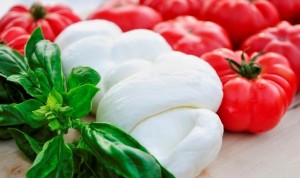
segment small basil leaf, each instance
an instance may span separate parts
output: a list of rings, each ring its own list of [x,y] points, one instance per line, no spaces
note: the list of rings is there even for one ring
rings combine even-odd
[[[32,33],[25,46],[25,55],[27,59],[31,56],[35,49],[35,45],[40,41],[44,39],[44,37],[42,31],[40,27],[37,27]]]
[[[70,107],[72,107],[74,112],[73,113],[72,118],[76,118],[75,119],[83,117],[87,115],[90,111],[92,107],[92,100],[95,95],[98,91],[99,89],[94,86],[95,85],[88,84],[84,84],[84,85],[77,87],[71,90],[67,93],[67,97],[68,101]]]
[[[60,122],[59,124],[58,120],[55,119],[51,121],[48,125],[52,131],[59,130],[61,127]]]
[[[64,142],[63,136],[60,135],[55,137],[49,141],[45,143],[42,149],[38,154],[32,166],[29,170],[26,175],[27,178],[36,178],[37,176],[40,178],[56,177],[63,178],[72,178],[74,170],[72,152],[68,145]]]
[[[48,121],[46,120],[35,119],[33,111],[37,110],[43,106],[44,104],[39,101],[34,99],[29,99],[31,100],[26,100],[25,102],[15,105],[14,108],[16,108],[19,112],[19,118],[21,118],[26,121],[25,123],[29,124],[31,127],[36,128],[37,128],[43,125]]]
[[[69,89],[72,89],[85,84],[91,84],[96,86],[100,81],[100,75],[93,69],[89,67],[75,67],[77,68],[73,68],[68,78],[68,81]]]
[[[47,103],[46,104],[53,107],[56,105],[62,105],[63,103],[63,98],[59,92],[57,92],[54,88],[49,94],[47,99]]]
[[[111,141],[111,135],[109,140],[104,132],[102,133],[91,124],[83,126],[81,132],[82,135],[79,146],[89,150],[97,159],[100,163],[106,166],[107,168],[115,170],[117,174],[125,177],[132,178],[141,178],[139,177],[147,178],[151,178],[155,177],[158,178],[163,177],[161,170],[161,167],[153,156],[145,152],[133,147],[124,144],[116,140]]]
[[[36,140],[25,133],[17,129],[9,129],[10,134],[12,135],[16,143],[19,148],[24,154],[26,157],[32,161],[36,158],[37,154],[42,150],[42,144],[37,141]]]
[[[0,45],[0,64],[1,62],[0,69],[0,75],[6,78],[14,74],[25,74],[27,70],[27,67],[25,62],[23,56],[9,47],[5,45]]]

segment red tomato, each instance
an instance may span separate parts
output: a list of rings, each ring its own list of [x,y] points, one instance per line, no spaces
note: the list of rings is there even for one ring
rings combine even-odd
[[[212,65],[217,72],[222,82],[224,95],[220,108],[217,112],[226,130],[239,132],[240,131],[245,131],[253,133],[258,133],[267,131],[275,127],[289,107],[296,92],[297,84],[297,78],[291,69],[287,60],[284,56],[276,53],[266,53],[255,60],[255,54],[253,54],[250,59],[247,54],[244,54],[244,61],[241,56],[242,51],[234,52],[228,49],[223,48],[212,52],[206,53],[201,57]],[[230,58],[231,60],[225,60],[225,58]]]
[[[250,49],[245,51],[249,54],[258,51],[271,52],[275,52],[280,54],[286,57],[289,61],[293,70],[300,81],[300,25],[291,26],[288,22],[284,21],[280,23],[275,27],[268,28],[250,37],[242,44],[241,49]],[[298,92],[300,88],[300,82],[299,82]]]
[[[93,13],[87,18],[90,19],[103,19],[111,21],[117,24],[124,32],[127,31],[135,29],[152,29],[154,25],[162,21],[162,18],[160,14],[156,11],[148,6],[140,5],[136,3],[131,0],[112,0],[104,3]]]
[[[201,7],[202,8],[203,5],[205,0],[140,0],[140,4],[146,5],[153,8],[154,9],[161,13],[164,20],[172,19],[178,16],[187,15],[197,16],[196,15]]]
[[[30,35],[25,29],[18,27],[13,27],[3,32],[0,36],[0,40],[5,44],[18,51],[22,54],[24,55],[24,49],[25,45],[28,40],[30,36]]]
[[[43,33],[45,38],[53,41],[58,34],[65,28],[69,25],[76,22],[80,21],[80,18],[71,11],[68,7],[61,5],[47,6],[43,6],[39,4],[34,4],[29,8],[23,5],[18,5],[14,6],[4,15],[0,21],[0,31],[1,33],[6,30],[13,27],[20,27],[25,29],[30,34],[37,26],[41,26]]]
[[[229,38],[226,31],[222,27],[215,23],[207,21],[198,21],[195,17],[191,16],[180,16],[175,19],[159,23],[154,27],[154,31],[161,34],[167,41],[171,45],[173,49],[179,51],[189,54],[195,55],[200,57],[203,53],[208,52],[221,47],[228,48],[232,48]]]
[[[291,22],[289,23],[297,24],[295,23],[300,23],[300,1],[298,0],[269,0],[277,9],[279,13],[281,20],[285,20]]]
[[[253,34],[254,34],[263,29],[271,26],[275,26],[279,21],[279,17],[278,13],[276,9],[270,2],[263,0],[257,0],[253,1],[245,0],[209,0],[200,12],[199,19],[213,21],[220,25],[228,32],[234,46],[237,48],[243,40]]]

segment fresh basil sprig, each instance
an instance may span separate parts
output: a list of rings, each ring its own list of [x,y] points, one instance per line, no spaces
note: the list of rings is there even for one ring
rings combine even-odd
[[[174,176],[161,166],[159,162],[142,146],[128,134],[116,127],[107,123],[85,123],[81,118],[86,116],[90,112],[92,100],[99,89],[95,86],[100,82],[100,75],[90,67],[80,67],[74,68],[67,79],[65,79],[61,63],[59,47],[55,44],[44,39],[40,28],[36,28],[25,47],[25,55],[24,57],[15,51],[5,46],[0,45],[0,78],[5,84],[0,85],[6,91],[0,93],[0,97],[9,98],[9,91],[7,86],[17,86],[14,90],[19,91],[19,95],[24,97],[17,101],[11,99],[0,103],[0,137],[1,135],[1,129],[7,131],[7,127],[21,151],[34,163],[25,176],[31,178],[38,176],[42,178],[51,177],[63,178],[82,177],[117,178],[121,177],[132,178],[170,178]],[[69,129],[77,129],[81,135],[79,141],[71,143],[66,143],[63,136],[67,133]],[[28,128],[33,130],[28,132]],[[26,126],[24,130],[22,126]]]

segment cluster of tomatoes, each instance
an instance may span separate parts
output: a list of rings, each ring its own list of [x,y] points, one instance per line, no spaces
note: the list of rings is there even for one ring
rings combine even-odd
[[[198,56],[212,65],[221,79],[223,86],[224,97],[218,113],[226,130],[234,131],[247,131],[255,133],[267,131],[275,127],[287,110],[300,86],[300,48],[300,0],[258,0],[254,1],[244,0],[144,0],[137,1],[129,0],[110,0],[101,4],[97,10],[90,13],[86,20],[93,19],[105,19],[116,23],[124,32],[140,28],[152,30],[162,35],[174,50]],[[81,20],[79,16],[73,13],[71,8],[62,5],[46,6],[35,4],[30,7],[19,5],[12,7],[0,20],[0,40],[23,54],[25,44],[30,34],[37,26],[41,26],[45,38],[54,41],[57,35],[66,27]]]

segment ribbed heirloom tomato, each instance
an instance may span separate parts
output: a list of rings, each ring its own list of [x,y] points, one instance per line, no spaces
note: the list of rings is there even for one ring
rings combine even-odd
[[[291,22],[289,23],[297,24],[295,23],[300,23],[300,1],[298,0],[267,0],[269,1],[276,7],[279,13],[281,20],[285,20]]]
[[[24,47],[26,43],[30,36],[30,35],[27,31],[22,28],[18,27],[13,27],[3,32],[0,36],[0,42],[7,45],[8,46],[18,51],[22,54],[24,54]]]
[[[89,15],[87,19],[103,19],[111,21],[117,24],[124,32],[135,29],[152,29],[154,25],[155,25],[163,20],[162,19],[161,14],[156,11],[153,9],[147,6],[139,4],[138,3],[131,0],[111,0],[104,3],[97,9]]]
[[[199,19],[212,21],[220,25],[228,32],[234,46],[239,47],[240,43],[246,38],[251,35],[265,28],[276,25],[279,21],[279,16],[277,11],[275,7],[269,2],[265,0],[228,0],[210,0],[205,3],[202,10],[199,11]]]
[[[64,28],[73,23],[80,21],[80,18],[76,15],[67,7],[63,5],[44,6],[40,4],[36,3],[29,8],[23,5],[15,5],[4,15],[0,21],[0,34],[7,30],[13,27],[20,27],[24,29],[30,34],[36,27],[40,26],[42,29],[45,38],[53,41],[55,38]]]
[[[140,4],[146,5],[153,8],[154,9],[161,13],[164,20],[172,19],[178,16],[186,15],[190,15],[194,16],[198,13],[199,9],[201,9],[204,4],[205,0],[139,0]]]
[[[195,55],[200,57],[203,53],[208,52],[221,47],[228,48],[232,48],[230,40],[226,31],[222,27],[215,23],[207,21],[198,21],[195,17],[191,16],[179,16],[177,18],[159,23],[153,28],[154,31],[162,35],[172,47],[175,50],[183,52],[189,54]]]
[[[210,63],[217,72],[222,82],[224,95],[218,114],[226,130],[233,131],[245,131],[253,133],[258,133],[268,131],[276,126],[288,108],[296,92],[297,86],[297,79],[294,73],[290,68],[287,60],[284,56],[274,53],[266,53],[261,56],[254,54],[250,58],[245,54],[240,51],[235,52],[228,49],[221,49],[207,53],[202,56],[203,59]]]
[[[275,52],[280,54],[284,56],[289,60],[290,64],[298,79],[300,81],[300,25],[290,25],[287,21],[283,21],[275,27],[271,27],[264,30],[256,34],[251,36],[245,40],[240,49],[249,49],[244,52],[250,54],[257,51],[271,52]],[[298,88],[298,92],[300,89],[300,82],[299,83]]]

